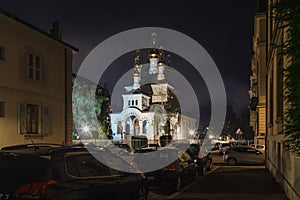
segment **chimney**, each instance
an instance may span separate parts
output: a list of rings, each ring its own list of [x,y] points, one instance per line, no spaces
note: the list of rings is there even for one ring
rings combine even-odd
[[[56,39],[57,40],[61,40],[62,38],[62,32],[59,27],[59,21],[53,21],[53,26],[51,30],[50,31],[52,38]]]

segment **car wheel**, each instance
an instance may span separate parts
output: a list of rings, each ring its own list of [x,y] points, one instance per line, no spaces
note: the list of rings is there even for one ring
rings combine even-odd
[[[195,176],[194,180],[197,181],[198,179],[199,174],[197,170],[195,170]]]
[[[235,158],[229,158],[227,161],[227,163],[231,166],[233,166],[237,164],[237,162]]]
[[[147,200],[148,199],[148,195],[149,191],[148,190],[145,186],[141,186],[143,187],[140,187],[138,191],[136,200]]]
[[[203,176],[204,176],[206,169],[205,171],[205,166],[204,165],[200,165],[199,167],[198,165],[198,175]]]
[[[210,171],[212,167],[212,161],[209,161],[209,166],[207,166],[206,171]]]

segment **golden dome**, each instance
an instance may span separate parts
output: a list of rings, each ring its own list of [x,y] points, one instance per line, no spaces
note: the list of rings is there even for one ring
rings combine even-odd
[[[164,66],[165,64],[165,62],[163,58],[163,52],[161,48],[159,51],[159,58],[158,65],[160,66]]]
[[[165,64],[164,60],[160,59],[158,62],[158,66],[165,66]]]
[[[133,75],[135,77],[140,77],[140,74],[138,70],[136,69],[135,68]]]
[[[153,49],[149,51],[148,56],[149,59],[154,58],[159,58],[160,57],[159,50],[155,48],[153,48]]]

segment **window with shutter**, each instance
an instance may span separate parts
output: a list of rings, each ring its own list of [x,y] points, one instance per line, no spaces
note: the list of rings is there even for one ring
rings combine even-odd
[[[43,106],[43,121],[42,119],[43,123],[43,134],[50,134],[50,124],[49,113],[48,106]]]
[[[5,116],[5,102],[1,101],[0,102],[0,118],[4,118]]]
[[[4,62],[5,58],[5,47],[4,47],[0,45],[0,60],[3,60]]]
[[[19,104],[18,107],[18,132],[21,134],[26,134],[26,104]]]
[[[43,106],[32,104],[31,104],[22,103],[18,105],[18,132],[21,134],[50,134],[51,130],[49,113],[49,109],[48,106]]]

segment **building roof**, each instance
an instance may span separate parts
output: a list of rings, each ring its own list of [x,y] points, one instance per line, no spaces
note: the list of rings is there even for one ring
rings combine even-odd
[[[14,20],[34,30],[48,37],[48,38],[56,41],[76,52],[80,51],[79,50],[79,49],[61,40],[58,40],[54,38],[48,33],[43,30],[42,30],[35,26],[17,17],[4,10],[0,8],[0,14],[1,14]]]

